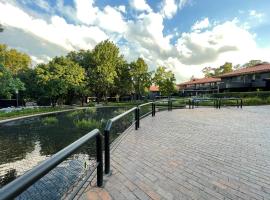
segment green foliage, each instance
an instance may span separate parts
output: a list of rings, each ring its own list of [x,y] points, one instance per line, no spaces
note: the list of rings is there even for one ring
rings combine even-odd
[[[72,61],[69,59],[62,57],[57,57],[47,64],[41,64],[36,67],[36,71],[38,82],[41,87],[43,87],[46,92],[47,95],[51,98],[53,102],[51,103],[55,104],[58,99],[62,96],[67,94],[68,90],[71,88],[75,88],[80,86],[80,84],[84,83],[85,77],[85,70],[77,64]]]
[[[1,65],[0,66],[0,97],[5,98],[6,98],[10,99],[13,93],[14,95],[16,92],[17,91],[25,90],[24,83],[19,80],[21,79],[17,78],[14,78],[10,70],[7,68]]]
[[[53,112],[65,109],[65,110],[68,108],[63,108],[59,107],[51,108],[45,107],[47,108],[25,108],[21,110],[17,110],[10,112],[0,112],[0,120],[2,120],[17,117],[25,116],[34,114],[50,112]]]
[[[226,62],[225,64],[217,68],[207,67],[203,68],[202,72],[203,72],[205,77],[211,77],[220,75],[234,71],[233,70],[233,68],[232,63]]]
[[[169,96],[176,91],[175,86],[175,82],[176,80],[174,75],[172,71],[166,71],[166,68],[164,67],[158,67],[156,71],[154,76],[154,80],[155,84],[159,86],[159,89],[162,95],[167,96]]]
[[[58,123],[58,119],[55,117],[51,117],[53,116],[49,117],[46,117],[42,119],[42,124],[47,125],[45,126],[50,125],[54,125]]]
[[[245,98],[254,98],[252,97],[266,98],[270,97],[270,91],[256,91],[252,92],[230,92],[214,94],[211,96],[221,98],[228,97]]]
[[[151,74],[152,73],[148,72],[148,67],[144,60],[142,58],[138,58],[136,61],[131,63],[130,66],[130,74],[132,78],[133,87],[136,94],[139,97],[144,94],[145,94],[146,90],[150,87],[152,81],[151,80]]]
[[[100,129],[101,127],[101,123],[96,120],[92,119],[82,119],[80,120],[75,120],[73,121],[76,127],[84,130],[91,131],[91,130],[96,128]]]
[[[27,54],[16,51],[18,50],[12,49],[8,49],[6,45],[2,44],[0,44],[0,64],[4,65],[7,68],[11,71],[13,75],[16,75],[21,72],[28,69],[31,63],[31,59],[30,58]]]

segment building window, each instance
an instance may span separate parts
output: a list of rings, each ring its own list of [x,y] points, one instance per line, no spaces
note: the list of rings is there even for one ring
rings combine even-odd
[[[261,78],[261,75],[260,74],[256,74],[255,77],[256,81],[257,80]]]

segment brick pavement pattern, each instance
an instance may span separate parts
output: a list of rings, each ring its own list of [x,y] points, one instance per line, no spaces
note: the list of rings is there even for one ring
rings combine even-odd
[[[236,108],[223,108],[219,110],[212,108],[200,108],[192,110],[187,109],[158,112],[154,118],[150,116],[141,120],[140,129],[127,131],[117,146],[113,151],[111,157],[112,174],[104,184],[104,188],[110,195],[112,199],[119,200],[126,199],[130,200],[137,199],[143,200],[152,199],[206,199],[223,199],[262,200],[270,199],[270,106],[259,106],[257,107],[245,107],[241,110]]]

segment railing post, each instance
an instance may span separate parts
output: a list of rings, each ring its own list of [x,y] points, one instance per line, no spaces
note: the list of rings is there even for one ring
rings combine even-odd
[[[242,98],[240,101],[240,106],[242,110],[243,103]]]
[[[154,101],[154,115],[155,117],[156,109],[156,103]]]
[[[194,109],[194,100],[192,100],[192,109]]]
[[[152,104],[152,117],[154,117],[154,102],[152,102],[151,106]]]
[[[137,109],[137,113],[138,115],[137,120],[138,118],[138,123],[137,127],[139,128],[140,126],[140,107],[138,105]]]
[[[218,109],[219,108],[220,110],[221,106],[221,99],[219,99]]]
[[[104,143],[105,159],[105,174],[109,174],[110,172],[110,140],[109,142],[110,138],[110,134],[109,130],[105,130],[104,133]]]
[[[239,108],[239,100],[237,98],[237,108]]]
[[[190,98],[188,104],[189,102],[189,109],[191,109],[191,101]]]
[[[135,130],[139,129],[138,128],[138,110],[136,107],[135,112]]]
[[[102,150],[102,138],[100,134],[99,133],[96,137],[96,157],[98,165],[97,168],[97,185],[98,187],[102,187],[103,183],[103,158],[102,153],[103,155]]]

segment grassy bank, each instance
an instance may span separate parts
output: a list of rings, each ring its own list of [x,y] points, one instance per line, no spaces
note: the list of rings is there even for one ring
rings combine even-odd
[[[64,110],[70,109],[67,107],[43,107],[41,108],[24,108],[21,110],[15,110],[10,112],[6,112],[0,111],[0,120],[3,120],[13,118],[19,117],[32,115],[35,114],[45,113]]]

